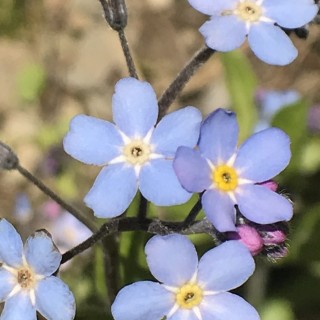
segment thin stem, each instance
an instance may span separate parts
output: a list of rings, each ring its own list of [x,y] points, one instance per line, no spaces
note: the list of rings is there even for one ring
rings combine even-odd
[[[126,61],[128,69],[130,76],[135,78],[138,79],[138,77],[135,66],[130,50],[125,34],[124,29],[120,29],[119,31],[118,29],[118,33],[121,45]]]
[[[216,52],[206,46],[197,52],[194,56],[185,66],[180,72],[175,79],[165,91],[160,98],[158,102],[159,106],[159,114],[158,121],[164,116],[167,111],[169,107],[184,87],[194,74],[204,63],[208,61],[211,56]]]
[[[52,199],[76,218],[89,228],[92,232],[96,232],[98,230],[95,224],[85,217],[83,213],[62,199],[41,181],[26,169],[24,168],[19,164],[18,164],[15,169],[22,175],[26,178],[41,190],[41,191]]]
[[[191,210],[187,217],[185,219],[183,223],[185,226],[186,227],[187,227],[192,223],[194,222],[197,216],[201,210],[202,208],[201,200],[201,196],[200,195],[199,199]]]
[[[188,234],[192,234],[205,233],[211,235],[215,240],[217,237],[217,231],[209,221],[205,219],[192,222],[186,229],[184,222],[170,222],[158,220],[146,219],[142,221],[135,217],[130,218],[126,218],[113,219],[102,225],[99,231],[98,231],[82,243],[63,254],[61,264],[66,262],[89,248],[102,239],[110,235],[121,232],[134,231],[144,231],[153,234],[165,235],[173,233]]]

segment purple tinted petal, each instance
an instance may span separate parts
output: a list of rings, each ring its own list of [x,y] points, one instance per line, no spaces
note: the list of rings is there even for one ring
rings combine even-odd
[[[215,50],[225,52],[233,50],[241,46],[245,40],[247,33],[245,23],[240,19],[233,15],[227,15],[225,16],[214,16],[211,20],[204,23],[199,30],[202,35],[204,36],[207,46]]]
[[[21,320],[19,319],[28,320],[35,320],[37,319],[36,315],[36,311],[34,307],[32,306],[29,295],[22,291],[19,292],[7,300],[6,301],[1,316],[1,320]]]
[[[111,310],[113,316],[115,320],[149,320],[162,319],[168,313],[175,303],[174,295],[165,289],[164,287],[157,283],[149,281],[141,281],[125,287],[121,289],[112,305]]]
[[[233,10],[236,6],[238,2],[238,0],[216,0],[212,1],[196,0],[188,0],[191,6],[200,12],[201,12],[208,15],[219,15],[225,10]]]
[[[198,270],[198,280],[205,290],[218,292],[231,290],[240,286],[253,274],[255,267],[254,261],[248,249],[242,244],[237,241],[227,241],[205,253],[200,260]]]
[[[290,145],[290,139],[283,131],[277,128],[268,128],[253,135],[244,142],[241,146],[234,164],[234,166],[240,173],[241,178],[245,178],[257,182],[262,182],[272,178],[278,174],[288,165],[291,156]]]
[[[84,115],[78,115],[71,120],[70,125],[70,129],[68,133],[65,137],[63,143],[65,151],[74,158],[87,164],[100,165],[105,164],[120,154],[119,146],[123,145],[122,139],[115,125],[109,122],[97,118]]]
[[[12,225],[5,219],[1,219],[0,222],[0,263],[4,263],[12,267],[19,267],[22,263],[22,258],[23,244],[20,236]]]
[[[125,78],[118,81],[115,87],[115,92],[112,101],[113,117],[114,121],[121,131],[130,137],[137,136],[144,137],[151,128],[155,125],[158,115],[158,107],[156,95],[150,84],[133,78]]]
[[[292,204],[284,197],[262,186],[256,185],[242,185],[240,191],[236,196],[239,209],[244,216],[250,220],[257,223],[262,224],[267,224],[274,223],[280,221],[288,221],[292,218],[293,212]]]
[[[235,222],[235,216],[236,212],[235,211],[234,204],[228,194],[217,190],[210,189],[205,192],[202,197],[202,203],[203,209],[209,221],[214,225],[217,230],[221,232],[232,231],[236,231]]]
[[[201,127],[199,145],[199,149],[202,154],[207,158],[211,160],[215,164],[224,163],[235,153],[237,144],[239,128],[237,122],[235,113],[221,109],[218,109],[209,115],[204,121]]]
[[[193,107],[187,107],[182,109],[178,110],[167,115],[160,121],[153,133],[152,137],[151,144],[155,145],[155,152],[165,155],[167,157],[173,157],[176,151],[179,146],[183,146],[194,147],[198,141],[200,129],[200,125],[202,118],[201,114],[199,110]]]
[[[172,316],[167,319],[172,320],[199,320],[199,319],[196,315],[192,309],[178,309]],[[206,319],[205,317],[204,319]]]
[[[266,11],[265,14],[268,18],[275,20],[279,25],[285,28],[297,28],[302,26],[310,22],[314,18],[318,11],[317,5],[314,2],[314,0],[266,0],[263,2],[263,6]]]
[[[203,319],[222,320],[258,320],[260,319],[259,315],[255,309],[247,302],[242,298],[236,295],[229,293],[220,293],[215,295],[205,296],[203,300],[203,304],[201,306],[201,312]]]
[[[15,285],[15,279],[13,274],[6,270],[0,267],[0,303],[4,301],[13,289]]]
[[[38,285],[35,292],[36,298],[36,307],[39,312],[47,319],[56,320],[70,320],[74,319],[75,313],[75,300],[73,295],[66,284],[57,277],[52,276],[39,281]]]
[[[60,264],[62,257],[56,246],[55,246],[53,242],[50,234],[45,230],[41,230],[36,232],[31,236],[26,241],[24,250],[26,259],[28,263],[32,268],[36,274],[41,275],[48,276],[53,274],[58,268]]]
[[[173,286],[180,286],[189,281],[197,270],[198,258],[195,248],[191,241],[185,236],[177,234],[173,234],[165,236],[155,236],[150,239],[146,245],[145,250],[147,261],[150,271],[155,278],[166,285]]]
[[[120,164],[115,164],[103,168],[96,179],[92,187],[84,199],[86,205],[94,211],[95,216],[102,218],[110,218],[118,216],[124,212],[132,201],[137,191],[137,179],[133,167]]]
[[[187,147],[179,147],[176,154],[175,158],[173,162],[173,167],[176,174],[180,182],[184,188],[190,192],[201,192],[205,189],[209,187],[212,182],[210,177],[211,171],[209,166],[206,160],[202,157],[199,152]]]
[[[298,53],[296,49],[290,39],[283,30],[279,27],[269,23],[260,22],[260,23],[252,25],[248,36],[248,41],[251,48],[255,55],[260,59],[265,62],[269,64],[282,66],[290,63],[296,58]]]
[[[145,165],[141,170],[140,177],[140,190],[144,197],[156,205],[161,206],[168,206],[180,204],[187,202],[190,198],[192,194],[186,191],[181,185],[173,169],[172,161],[163,159],[159,159],[151,161],[149,165]]]

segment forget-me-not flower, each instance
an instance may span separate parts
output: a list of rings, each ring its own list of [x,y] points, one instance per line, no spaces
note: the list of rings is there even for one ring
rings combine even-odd
[[[184,319],[193,320],[224,319],[233,320],[258,320],[259,316],[255,309],[239,296],[226,292],[243,284],[253,272],[255,267],[253,259],[247,248],[237,241],[228,241],[205,253],[199,261],[194,245],[187,237],[176,234],[164,236],[155,236],[149,240],[145,248],[148,265],[152,274],[160,283],[149,281],[140,281],[124,287],[118,294],[111,308],[112,314],[115,320],[158,320],[162,319],[173,320],[180,320]]]
[[[0,302],[6,301],[1,315],[1,319],[12,319],[37,320],[36,310],[44,317],[51,320],[70,320],[74,319],[75,313],[75,304],[74,297],[66,284],[57,277],[52,275],[59,267],[61,260],[61,255],[55,246],[49,234],[44,230],[37,231],[31,236],[27,240],[24,247],[20,236],[12,225],[4,219],[0,219],[0,226]]]
[[[225,52],[233,50],[241,46],[247,37],[249,45],[257,57],[267,63],[277,65],[285,65],[290,63],[297,57],[297,50],[287,35],[280,27],[291,29],[298,28],[308,23],[314,18],[318,11],[318,7],[313,0],[188,0],[191,5],[197,10],[203,13],[211,16],[211,20],[206,22],[201,26],[200,31],[205,38],[207,46],[215,50]]]
[[[293,212],[291,203],[284,197],[257,183],[267,181],[279,173],[288,165],[291,155],[289,138],[282,130],[275,128],[270,128],[259,132],[248,138],[237,150],[238,126],[235,113],[226,111],[222,109],[218,109],[207,117],[201,126],[198,150],[186,147],[178,148],[174,162],[174,169],[183,187],[190,192],[201,192],[205,191],[202,197],[202,205],[207,217],[220,232],[231,231],[236,231],[235,224],[236,212],[234,206],[237,204],[241,213],[249,220],[261,224],[269,224],[279,221],[291,219]]]
[[[85,202],[94,212],[97,217],[110,218],[122,214],[130,204],[139,188],[145,198],[157,205],[166,206],[185,203],[192,195],[182,188],[173,170],[172,163],[176,150],[180,146],[194,147],[199,136],[201,114],[195,107],[186,107],[165,116],[155,127],[158,115],[158,106],[155,93],[150,84],[131,78],[126,78],[119,81],[116,85],[112,103],[114,124],[110,122],[84,115],[78,115],[71,121],[70,130],[64,140],[64,150],[75,158],[85,163],[103,167],[93,186],[85,198]]]

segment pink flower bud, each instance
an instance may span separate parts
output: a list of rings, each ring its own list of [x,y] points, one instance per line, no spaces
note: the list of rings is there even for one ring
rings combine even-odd
[[[265,181],[261,183],[259,183],[257,184],[265,187],[275,192],[277,190],[278,186],[278,185],[275,181],[271,180],[267,180],[269,181]]]

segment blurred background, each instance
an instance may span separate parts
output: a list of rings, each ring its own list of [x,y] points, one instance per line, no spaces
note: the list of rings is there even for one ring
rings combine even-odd
[[[0,0],[0,139],[15,150],[23,166],[35,174],[60,195],[80,208],[94,219],[89,209],[82,202],[100,169],[82,164],[63,153],[62,140],[74,115],[81,113],[111,120],[111,99],[116,81],[128,74],[117,34],[104,21],[98,0]],[[299,51],[299,56],[291,65],[283,67],[270,66],[257,59],[245,44],[239,51],[226,54],[215,54],[192,79],[169,110],[188,105],[197,106],[205,116],[217,107],[231,108],[237,112],[241,130],[240,142],[253,132],[271,125],[279,126],[291,136],[293,157],[290,165],[276,180],[279,184],[279,191],[294,200],[295,214],[288,239],[289,253],[287,257],[273,263],[257,256],[257,271],[248,283],[238,291],[258,309],[263,320],[320,320],[320,89],[320,25],[310,25],[308,38],[304,40],[292,33],[291,38]],[[126,33],[140,77],[151,83],[159,97],[185,64],[204,43],[198,29],[207,18],[191,8],[186,0],[127,0],[129,19]],[[0,172],[0,216],[5,217],[15,225],[24,238],[38,228],[48,228],[62,253],[89,237],[90,231],[72,219],[69,215],[16,172]],[[78,306],[76,319],[112,319],[108,313],[108,296],[104,282],[105,273],[101,248],[97,246],[62,267],[61,274],[75,294]],[[121,285],[140,280],[152,278],[146,266],[143,247],[150,235],[137,232],[120,235],[120,269]],[[150,208],[150,214],[164,219],[179,220],[184,218],[194,203],[194,198],[190,203],[172,208]],[[200,255],[213,246],[212,238],[203,235],[193,237]],[[134,215],[138,206],[134,202],[127,214]]]

